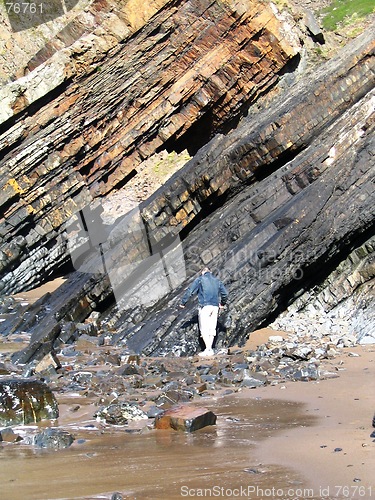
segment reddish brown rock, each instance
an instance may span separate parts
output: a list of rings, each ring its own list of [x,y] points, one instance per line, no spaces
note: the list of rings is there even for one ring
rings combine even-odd
[[[156,418],[155,423],[155,429],[172,429],[182,431],[192,432],[207,426],[215,425],[217,417],[213,412],[205,408],[198,407],[196,408],[189,406],[182,405],[168,410]]]

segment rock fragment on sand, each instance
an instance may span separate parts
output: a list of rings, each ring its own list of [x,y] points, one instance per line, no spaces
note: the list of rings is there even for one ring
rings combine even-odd
[[[188,432],[193,432],[206,426],[215,425],[217,417],[213,412],[205,408],[199,407],[193,408],[189,406],[177,406],[179,407],[172,408],[166,411],[161,415],[156,417],[155,422],[155,429],[171,429]]]

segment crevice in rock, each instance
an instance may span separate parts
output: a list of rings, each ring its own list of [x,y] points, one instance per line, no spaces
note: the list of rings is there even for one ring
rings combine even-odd
[[[20,199],[20,195],[21,194],[17,193],[12,197],[7,198],[9,199],[4,200],[2,204],[0,206],[1,208],[1,212],[2,216],[8,212],[14,204],[18,203]]]
[[[114,189],[118,190],[122,188],[131,180],[138,175],[138,173],[136,169],[133,169],[131,172],[124,176],[124,178],[119,181],[112,189]],[[110,173],[107,175],[102,177],[103,182],[106,183],[110,174]],[[110,191],[109,189],[108,192]]]
[[[190,156],[194,156],[201,147],[205,146],[216,133],[214,121],[215,117],[212,108],[203,114],[202,117],[195,121],[191,127],[180,137],[176,138],[176,134],[170,138],[156,151],[157,153],[163,150],[167,150],[169,153],[174,152],[179,154],[185,150],[187,150]]]
[[[260,182],[279,170],[284,166],[295,159],[299,154],[305,150],[306,146],[305,144],[299,144],[298,147],[287,149],[279,153],[279,154],[275,160],[254,169],[253,174],[256,181]],[[250,179],[250,183],[254,182],[254,180]]]
[[[230,196],[231,193],[227,190],[224,194],[220,195],[214,193],[204,200],[200,202],[201,210],[186,226],[182,228],[179,234],[181,241],[184,241],[189,234],[205,219],[211,215],[219,209],[221,209]]]
[[[278,75],[280,76],[284,76],[288,74],[294,74],[297,70],[301,62],[301,54],[298,53],[288,61],[286,65],[279,71]]]

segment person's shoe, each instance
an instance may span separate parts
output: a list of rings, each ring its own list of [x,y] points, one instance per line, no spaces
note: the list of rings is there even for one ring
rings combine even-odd
[[[199,353],[198,352],[198,356],[202,357],[206,357],[207,355],[207,350],[206,350],[204,351],[203,351]]]
[[[205,349],[204,351],[199,353],[198,356],[203,357],[209,357],[214,355],[214,351],[211,349]]]

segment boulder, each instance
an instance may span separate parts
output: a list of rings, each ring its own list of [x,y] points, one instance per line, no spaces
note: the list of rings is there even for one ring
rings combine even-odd
[[[185,405],[183,405],[167,410],[162,414],[157,416],[155,420],[155,429],[173,429],[179,431],[193,432],[204,427],[217,424],[216,423],[217,416],[211,411],[205,408],[193,407]]]
[[[22,440],[22,438],[18,435],[20,434],[15,433],[12,428],[7,427],[5,428],[0,430],[0,441],[2,441],[12,443],[18,442]]]
[[[48,428],[44,430],[37,433],[31,437],[25,439],[25,444],[31,444],[39,448],[57,449],[61,449],[69,447],[73,443],[75,438],[72,434],[65,430],[56,428]]]
[[[33,423],[48,419],[56,419],[59,415],[58,405],[54,395],[48,386],[44,383],[38,380],[9,378],[0,380],[0,425],[6,426]]]

